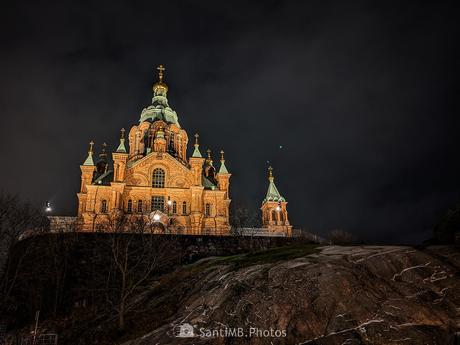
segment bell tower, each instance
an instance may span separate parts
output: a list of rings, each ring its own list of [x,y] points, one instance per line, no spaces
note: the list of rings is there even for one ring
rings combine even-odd
[[[268,178],[269,182],[268,190],[265,198],[262,203],[261,209],[262,213],[262,227],[267,229],[270,232],[283,233],[287,236],[292,236],[292,227],[289,222],[287,208],[287,202],[284,197],[281,196],[274,182],[273,169],[270,165],[268,169],[269,174]]]

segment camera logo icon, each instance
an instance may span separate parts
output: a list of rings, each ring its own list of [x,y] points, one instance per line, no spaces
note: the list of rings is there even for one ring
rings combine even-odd
[[[179,326],[179,331],[176,337],[185,338],[195,337],[194,336],[194,331],[193,326],[188,323],[184,323]]]

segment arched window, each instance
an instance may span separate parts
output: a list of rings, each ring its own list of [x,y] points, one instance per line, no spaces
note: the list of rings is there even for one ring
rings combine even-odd
[[[101,213],[107,213],[107,202],[105,199],[101,201],[101,205],[100,210]]]
[[[177,205],[176,201],[173,201],[172,208],[172,213],[175,214],[177,213]]]
[[[284,222],[284,213],[282,212],[279,213],[280,219],[281,220],[279,221]]]
[[[142,200],[138,200],[137,207],[137,212],[139,213],[143,213],[143,202]]]
[[[132,213],[132,201],[130,198],[127,203],[127,213]]]
[[[182,204],[182,214],[185,215],[187,214],[187,204],[185,200]]]
[[[277,219],[277,214],[275,213],[277,213],[274,209],[272,212],[272,221],[275,221],[276,223]]]
[[[165,184],[165,174],[164,170],[160,168],[156,168],[153,172],[153,177],[152,186],[155,188],[164,188]]]
[[[205,206],[205,216],[209,217],[210,215],[210,205],[208,202]]]

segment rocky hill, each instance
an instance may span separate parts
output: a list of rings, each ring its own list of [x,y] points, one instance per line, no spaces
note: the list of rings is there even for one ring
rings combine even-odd
[[[418,250],[410,247],[349,247],[329,246],[320,248],[315,253],[292,259],[264,262],[264,258],[238,256],[202,261],[181,270],[190,270],[194,273],[185,281],[169,281],[171,292],[182,290],[181,298],[177,300],[178,308],[174,315],[141,337],[125,342],[124,345],[169,344],[344,344],[454,344],[454,334],[460,330],[460,290],[459,277],[460,253],[452,247],[433,247]],[[257,336],[230,339],[223,337],[206,338],[207,330],[229,329],[240,326],[248,333],[251,329],[264,330],[286,330],[286,337],[265,337],[268,331]],[[186,322],[193,325],[196,337],[186,340],[176,337],[177,326]],[[143,303],[150,306],[154,312],[159,302],[146,299]]]
[[[244,254],[204,258],[192,263],[177,265],[151,279],[142,291],[132,297],[130,303],[131,307],[126,316],[126,329],[119,333],[114,326],[115,316],[103,306],[103,301],[77,298],[53,315],[49,313],[41,324],[41,328],[56,331],[60,336],[60,344],[121,344],[125,345],[182,344],[338,344],[346,345],[365,344],[457,344],[456,332],[460,332],[460,253],[457,248],[445,246],[422,248],[387,246],[321,246],[310,244],[290,244],[284,247]],[[178,337],[188,324],[195,336],[190,338]],[[31,319],[23,325],[9,331],[19,333],[30,329]],[[87,281],[88,290],[93,282]]]

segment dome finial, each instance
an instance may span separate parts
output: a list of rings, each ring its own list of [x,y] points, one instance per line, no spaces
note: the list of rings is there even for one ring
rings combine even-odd
[[[123,127],[120,131],[120,143],[116,151],[116,152],[125,153],[126,153],[125,140],[125,130]]]
[[[201,151],[200,153],[199,146],[199,134],[197,133],[193,136],[195,136],[194,153],[193,151],[192,157],[201,158],[202,158]]]
[[[92,159],[93,153],[93,149],[94,141],[92,141],[88,144],[90,145],[87,158],[86,159],[83,164],[84,165],[89,166],[93,166],[94,164],[93,157]]]
[[[162,83],[163,81],[164,73],[165,69],[163,65],[161,63],[157,68],[157,69],[159,72],[159,83]]]
[[[273,169],[272,166],[269,166],[268,169],[269,175],[268,179],[269,177],[269,181],[273,181],[274,179],[273,173]]]
[[[224,150],[222,150],[220,151],[221,157],[220,161],[221,163],[219,171],[220,174],[228,174],[228,171],[225,165]]]
[[[100,158],[106,158],[107,156],[106,150],[107,144],[104,142],[102,145],[102,150],[100,154],[99,155]]]
[[[159,81],[154,84],[153,86],[153,90],[155,95],[159,95],[166,96],[168,89],[167,85],[164,82],[164,74],[165,68],[161,63],[157,68]]]
[[[208,147],[207,152],[207,156],[206,161],[207,165],[213,166],[211,165],[213,165],[213,161],[211,155],[211,151]]]
[[[221,162],[225,162],[224,155],[224,150],[222,150],[220,151],[221,157]]]

